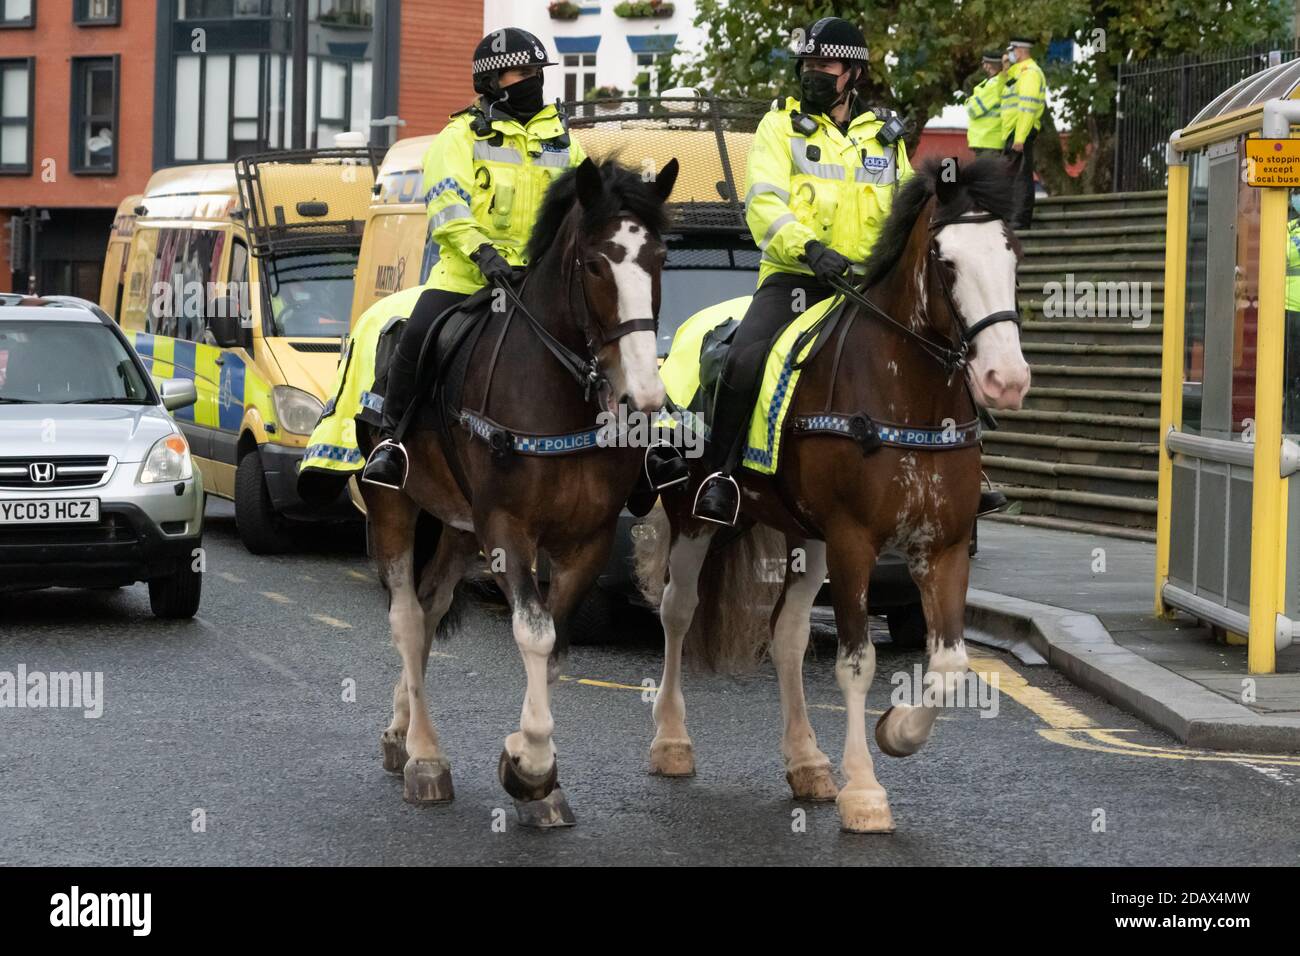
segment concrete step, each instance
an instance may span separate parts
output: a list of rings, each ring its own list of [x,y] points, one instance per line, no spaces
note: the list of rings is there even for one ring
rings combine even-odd
[[[1154,321],[1144,328],[1138,328],[1128,321],[1114,322],[1097,319],[1081,319],[1062,321],[1031,318],[1023,323],[1021,330],[1021,342],[1119,346],[1136,345],[1161,347],[1163,324]]]
[[[1150,470],[1044,461],[1032,459],[984,454],[983,467],[989,478],[996,485],[1054,489],[1129,497],[1146,500],[1156,498],[1158,473]]]
[[[1165,244],[1163,239],[1157,241],[1106,242],[1089,242],[1074,244],[1051,242],[1038,243],[1034,241],[1022,243],[1024,254],[1022,265],[1047,261],[1060,261],[1064,263],[1074,260],[1112,261],[1147,258],[1164,260]]]
[[[1051,340],[1026,340],[1022,333],[1022,352],[1035,370],[1035,381],[1038,381],[1038,366],[1062,365],[1074,367],[1152,369],[1159,373],[1162,350],[1160,344],[1082,344]]]
[[[1085,414],[1108,415],[1157,420],[1160,416],[1160,391],[1122,391],[1098,388],[1064,388],[1053,385],[1040,386],[1034,383],[1029,390],[1029,396],[1025,401],[1028,407],[1037,411],[1052,412],[1072,412]]]
[[[1105,394],[1123,402],[1140,401],[1131,394],[1158,394],[1160,387],[1160,367],[1150,367],[1082,365],[1039,363],[1026,354],[1032,370],[1032,384],[1029,401],[1044,390],[1087,391],[1080,398],[1096,399]]]
[[[1164,243],[1166,228],[1162,217],[1157,221],[1148,221],[1123,225],[1097,225],[1090,228],[1077,227],[1071,228],[1035,228],[1019,235],[1022,247],[1026,252],[1045,246],[1059,246],[1071,248],[1084,247],[1103,247],[1115,243]]]
[[[1018,288],[1023,296],[1041,299],[1047,297],[1043,287],[1051,281],[1066,285],[1068,275],[1072,275],[1076,286],[1080,282],[1149,282],[1153,284],[1164,280],[1164,262],[1162,258],[1125,258],[1112,260],[1081,257],[1077,258],[1035,259],[1027,257],[1020,265],[1018,271]]]
[[[1142,209],[1166,209],[1167,190],[1148,190],[1100,194],[1051,196],[1035,199],[1035,221],[1040,211],[1044,213],[1071,212],[1090,214],[1104,211]]]
[[[1156,225],[1165,225],[1168,208],[1164,205],[1148,205],[1136,206],[1125,209],[1113,209],[1063,210],[1058,207],[1043,208],[1036,203],[1033,224],[1030,230],[1017,232],[1018,237],[1024,237],[1041,231],[1071,229],[1087,231],[1097,228]]]
[[[1038,488],[1006,485],[1000,488],[1018,507],[1019,514],[1035,516],[1047,516],[1133,528],[1154,529],[1157,503],[1153,500],[1068,490]]]
[[[1007,523],[1063,530],[1090,535],[1102,535],[1151,542],[1155,542],[1155,531],[1137,527],[1126,527],[1102,523],[1094,520],[1081,520],[1043,515],[1022,514],[997,514],[984,516],[981,521],[989,520]]]
[[[1150,470],[1154,472],[1158,466],[1159,445],[1151,442],[1075,438],[1063,435],[1027,433],[1001,428],[984,432],[984,448],[987,453],[1008,457],[1031,459],[1036,461]]]
[[[1005,410],[994,413],[1002,429],[1031,434],[1110,441],[1132,442],[1154,444],[1158,438],[1159,422],[1157,405],[1156,414],[1149,416],[1074,410],[1070,411],[1033,407],[1013,411]],[[1030,400],[1035,396],[1031,387]]]

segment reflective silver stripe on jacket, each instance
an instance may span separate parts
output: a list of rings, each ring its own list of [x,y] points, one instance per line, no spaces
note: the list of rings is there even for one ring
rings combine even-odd
[[[543,150],[540,156],[533,161],[537,165],[567,169],[570,164],[570,151],[567,147],[562,150]]]
[[[763,238],[758,244],[760,249],[766,250],[767,247],[781,228],[790,223],[796,221],[796,217],[791,213],[787,213],[780,216],[772,222]]]
[[[491,146],[489,142],[483,140],[479,140],[474,143],[473,155],[475,159],[479,159],[501,163],[522,164],[522,159],[519,152],[515,148]]]
[[[808,144],[807,140],[801,137],[791,137],[791,144],[792,159],[796,168],[802,173],[830,180],[844,180],[844,168],[837,164],[814,162],[808,159],[807,154]]]
[[[745,199],[745,204],[747,208],[757,196],[765,194],[771,194],[775,195],[788,205],[790,200],[790,196],[789,192],[779,187],[772,184],[759,182],[753,185],[749,190]]]
[[[429,218],[429,231],[437,229],[449,221],[464,218],[473,218],[469,206],[457,203],[446,207]]]
[[[855,182],[882,186],[895,184],[897,177],[896,149],[891,148],[886,152],[887,164],[879,169],[870,169],[863,167],[855,168]]]

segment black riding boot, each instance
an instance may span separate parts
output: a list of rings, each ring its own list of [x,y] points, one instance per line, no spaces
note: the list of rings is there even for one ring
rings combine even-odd
[[[399,490],[404,486],[409,467],[409,459],[405,448],[397,434],[400,423],[412,399],[416,382],[416,364],[404,355],[399,342],[390,367],[385,391],[380,443],[372,450],[362,475],[362,481]]]
[[[729,526],[734,525],[738,516],[740,501],[739,487],[732,474],[740,463],[746,436],[748,420],[753,404],[752,388],[735,389],[728,381],[725,373],[720,376],[716,389],[710,431],[705,450],[705,478],[697,493],[693,509],[694,517]]]

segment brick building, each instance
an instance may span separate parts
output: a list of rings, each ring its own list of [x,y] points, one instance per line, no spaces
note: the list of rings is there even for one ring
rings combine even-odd
[[[31,282],[39,291],[97,298],[103,257],[114,211],[125,196],[142,191],[154,169],[183,163],[231,161],[241,154],[290,146],[292,99],[292,0],[0,0],[0,263],[0,291],[25,291]],[[367,131],[377,143],[438,131],[452,111],[471,102],[469,64],[483,25],[483,0],[308,0],[307,145],[331,145],[336,132]]]

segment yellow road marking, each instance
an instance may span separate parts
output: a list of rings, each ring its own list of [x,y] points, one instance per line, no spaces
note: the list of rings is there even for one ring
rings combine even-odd
[[[1094,721],[1045,690],[1030,685],[1026,679],[1004,662],[995,658],[975,657],[969,659],[970,669],[975,672],[987,683],[985,675],[996,674],[998,679],[998,691],[1007,695],[1054,728],[1059,729],[1091,728],[1096,726]]]
[[[346,573],[350,576],[356,579],[369,582],[374,581],[371,575],[355,570],[349,569]]]
[[[585,685],[610,689],[621,689],[641,692],[655,690],[656,686],[631,685],[585,678],[577,678],[561,674],[559,681],[571,682]]]
[[[347,622],[322,614],[311,614],[312,619],[329,626],[341,629],[351,629],[352,626]]]
[[[218,576],[231,583],[240,584],[246,583],[245,579],[228,572],[218,572]]]
[[[277,603],[284,604],[292,604],[296,602],[282,594],[275,592],[264,591],[259,593],[264,597]]]

